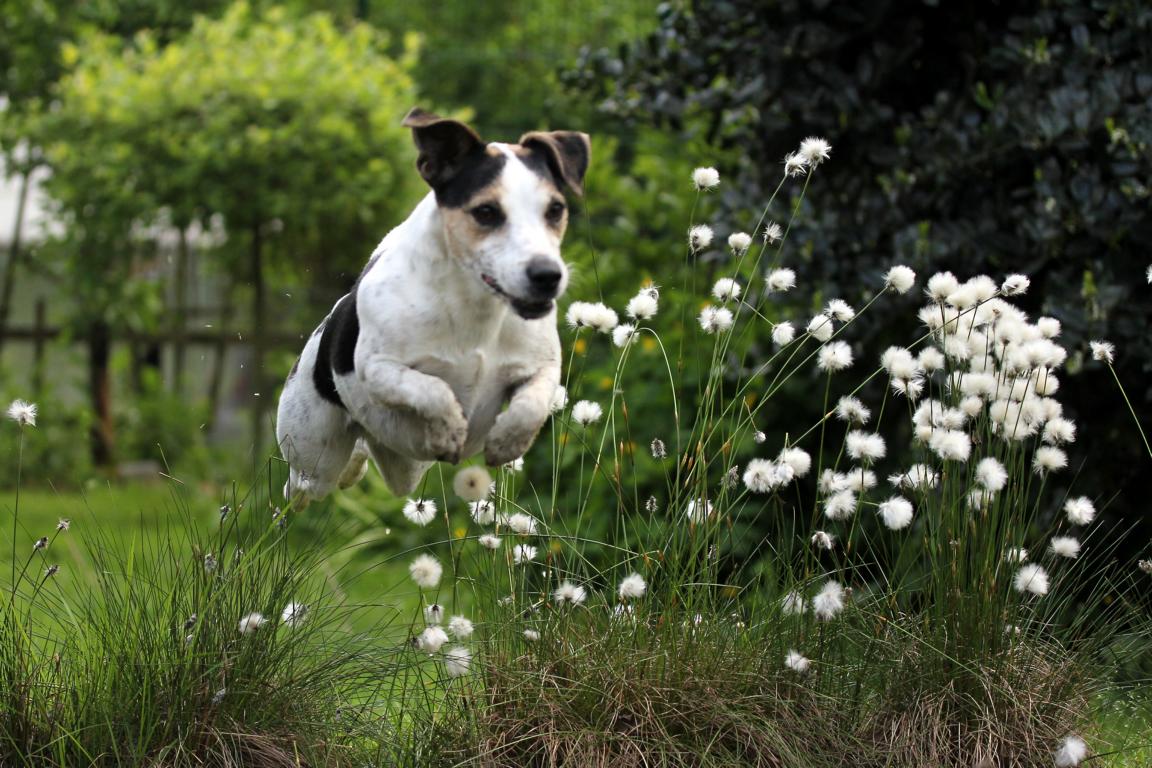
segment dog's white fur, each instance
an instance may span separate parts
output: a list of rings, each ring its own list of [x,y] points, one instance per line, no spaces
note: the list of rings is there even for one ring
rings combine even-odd
[[[409,494],[434,460],[458,461],[482,450],[490,467],[514,460],[525,454],[548,415],[560,378],[560,352],[555,305],[540,319],[523,319],[510,305],[510,298],[528,297],[532,288],[526,276],[528,261],[541,258],[553,260],[562,272],[557,297],[567,284],[567,272],[559,253],[564,226],[550,226],[543,212],[559,195],[558,185],[528,167],[510,145],[489,144],[487,152],[497,151],[507,157],[500,175],[484,189],[485,200],[497,199],[507,219],[498,231],[477,233],[462,208],[442,209],[433,191],[379,244],[354,290],[359,326],[352,372],[334,375],[335,388],[346,409],[319,396],[311,372],[328,361],[317,359],[323,325],[313,333],[280,397],[276,436],[291,470],[284,496],[305,502],[359,481],[371,456],[393,493]]]

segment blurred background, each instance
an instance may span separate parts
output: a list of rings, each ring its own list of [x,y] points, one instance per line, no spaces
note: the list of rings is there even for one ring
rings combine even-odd
[[[781,176],[781,158],[809,134],[827,138],[833,157],[812,180],[790,239],[789,263],[801,276],[796,306],[780,308],[798,319],[835,296],[862,303],[891,264],[970,275],[1022,272],[1033,278],[1025,309],[1060,319],[1070,356],[1060,398],[1081,429],[1071,472],[1056,480],[1096,499],[1123,560],[1149,556],[1151,532],[1143,486],[1150,460],[1110,374],[1086,354],[1089,339],[1107,338],[1119,348],[1116,368],[1141,419],[1152,400],[1148,268],[1152,260],[1152,6],[1142,0],[1048,0],[974,3],[723,0],[672,2],[557,0],[409,3],[368,0],[230,3],[214,0],[0,0],[0,396],[40,403],[38,438],[25,444],[24,483],[63,489],[111,479],[156,478],[160,472],[222,485],[274,452],[272,422],[279,385],[310,331],[354,280],[373,247],[424,193],[402,117],[413,104],[470,120],[487,140],[514,140],[527,129],[574,129],[593,134],[594,161],[565,246],[577,273],[567,297],[622,305],[646,279],[679,286],[686,267],[697,276],[701,298],[727,262],[726,235],[752,228]],[[672,406],[656,350],[644,349],[629,400],[636,444],[670,436]],[[897,322],[888,314],[863,317],[850,340],[869,368],[888,343],[907,343],[917,303],[911,298]],[[770,446],[821,416],[806,380],[779,394],[780,423],[764,423]],[[612,349],[577,349],[588,391],[611,386]],[[691,216],[716,228],[718,244],[684,267],[684,234]],[[723,183],[693,209],[692,167],[720,168]],[[670,313],[661,334],[668,349],[693,328]],[[640,486],[664,482],[641,455],[632,469]],[[680,398],[690,412],[697,377],[686,371]],[[769,216],[786,220],[799,186]]]

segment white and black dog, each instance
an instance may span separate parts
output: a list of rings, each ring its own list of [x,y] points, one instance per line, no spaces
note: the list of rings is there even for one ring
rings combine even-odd
[[[580,194],[591,151],[587,134],[563,131],[526,133],[517,144],[484,143],[470,127],[414,108],[402,124],[412,128],[418,154],[417,170],[432,189],[415,210],[380,243],[351,291],[339,300],[323,323],[314,331],[288,377],[277,408],[277,439],[291,470],[284,495],[302,504],[359,481],[371,457],[394,494],[410,494],[433,461],[457,462],[483,450],[487,465],[496,466],[523,456],[546,419],[561,376],[555,301],[567,285],[567,269],[559,253],[568,215],[563,189]]]

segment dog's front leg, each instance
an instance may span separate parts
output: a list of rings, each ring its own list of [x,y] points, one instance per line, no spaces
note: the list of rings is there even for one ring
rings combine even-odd
[[[551,412],[550,406],[559,382],[559,366],[549,366],[538,371],[515,389],[506,410],[499,415],[488,435],[485,445],[485,461],[490,466],[498,466],[522,457],[531,446],[538,432]]]
[[[376,356],[367,360],[363,370],[363,381],[375,405],[400,410],[417,418],[401,418],[388,429],[374,429],[375,418],[370,414],[358,419],[377,441],[410,458],[425,460],[437,460],[455,463],[459,461],[468,434],[468,422],[454,393],[445,381],[384,357]],[[402,425],[403,434],[395,434],[396,425]]]

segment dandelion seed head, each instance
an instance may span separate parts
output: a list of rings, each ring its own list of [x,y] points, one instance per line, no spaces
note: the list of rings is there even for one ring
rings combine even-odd
[[[1022,593],[1028,593],[1038,596],[1045,596],[1049,589],[1049,578],[1045,569],[1038,564],[1026,563],[1019,568],[1013,580],[1013,585],[1016,591]]]
[[[879,513],[884,524],[889,530],[899,530],[908,526],[913,518],[913,505],[905,498],[898,496],[893,496],[879,505]]]
[[[647,589],[647,585],[643,577],[638,573],[631,573],[620,582],[618,589],[619,596],[623,599],[637,599],[643,597]]]
[[[586,400],[580,400],[572,407],[572,416],[573,420],[582,425],[587,426],[597,421],[602,417],[603,413],[601,406],[594,402]]]
[[[772,341],[778,346],[784,346],[792,342],[795,336],[795,329],[791,322],[782,322],[775,325],[772,331]]]
[[[429,589],[436,587],[439,583],[442,575],[442,565],[437,559],[428,554],[421,554],[415,558],[409,567],[410,576],[419,587]]]
[[[811,336],[821,342],[826,342],[832,337],[834,330],[833,321],[827,316],[820,314],[812,318],[807,325],[806,330]]]
[[[243,635],[249,635],[260,629],[268,620],[259,612],[253,612],[246,615],[239,620],[238,631]]]
[[[767,287],[770,292],[787,292],[796,286],[796,273],[791,268],[779,268],[771,271],[766,278],[766,283]]]
[[[806,674],[810,669],[811,665],[811,661],[795,650],[789,650],[785,657],[785,667],[798,674]]]
[[[713,285],[712,294],[717,300],[722,302],[733,301],[739,298],[741,294],[741,286],[734,280],[730,278],[721,278]]]
[[[843,586],[834,580],[828,580],[813,598],[812,603],[813,612],[817,619],[827,621],[835,618],[845,608],[844,597],[845,590]]]
[[[437,506],[434,500],[416,499],[408,499],[405,504],[402,511],[403,516],[411,522],[419,526],[425,526],[434,519],[437,511]]]
[[[1106,341],[1092,341],[1090,344],[1091,353],[1094,360],[1104,362],[1109,365],[1112,365],[1114,361],[1115,351],[1114,345]]]
[[[851,396],[846,396],[840,398],[835,409],[836,418],[849,424],[863,426],[870,420],[871,412],[859,399]]]
[[[708,306],[703,309],[698,318],[698,322],[705,333],[712,334],[725,332],[731,328],[733,323],[734,318],[732,312],[726,308],[722,307],[718,307]]]
[[[897,265],[889,269],[884,275],[885,287],[899,294],[905,294],[914,286],[916,278],[915,272],[907,266]]]
[[[690,228],[688,234],[688,242],[689,246],[693,252],[698,252],[708,247],[711,243],[715,234],[709,225],[700,224]]]
[[[576,585],[569,581],[564,581],[558,587],[553,594],[554,602],[561,605],[576,605],[581,604],[585,601],[587,594],[584,586]]]
[[[430,654],[438,652],[450,639],[446,631],[440,626],[433,625],[425,628],[416,639],[416,647]]]
[[[1068,499],[1064,505],[1064,511],[1067,519],[1070,524],[1078,526],[1088,525],[1094,520],[1096,512],[1094,505],[1091,500],[1086,497],[1081,496]]]
[[[714,188],[720,184],[720,174],[715,168],[709,167],[699,167],[694,170],[692,175],[693,183],[697,190],[709,190]]]

